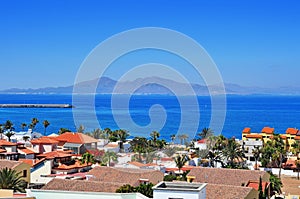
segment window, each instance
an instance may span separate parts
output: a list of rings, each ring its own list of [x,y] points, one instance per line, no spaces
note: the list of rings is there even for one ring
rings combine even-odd
[[[27,177],[27,170],[23,170],[23,177]]]

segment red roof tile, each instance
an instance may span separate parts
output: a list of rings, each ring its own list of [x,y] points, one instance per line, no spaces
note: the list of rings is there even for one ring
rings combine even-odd
[[[242,133],[250,133],[251,132],[251,128],[247,127],[243,129]]]
[[[10,142],[9,142],[3,139],[1,140],[0,141],[0,146],[15,146],[18,144]]]
[[[144,169],[135,169],[123,168],[103,167],[96,167],[91,170],[87,173],[94,176],[93,180],[97,181],[106,182],[114,182],[126,184],[131,184],[129,185],[136,186],[140,184],[139,179],[148,179],[150,183],[156,184],[161,181],[163,180],[163,178],[164,174],[161,172],[156,170]]]
[[[299,130],[295,128],[289,128],[286,130],[286,134],[295,135],[299,132]]]
[[[52,137],[42,136],[44,137],[42,137],[35,139],[31,140],[31,143],[34,144],[58,144],[58,141],[56,140]]]
[[[262,135],[260,134],[248,134],[247,133],[246,138],[257,138],[262,139]]]
[[[73,154],[69,154],[62,151],[54,151],[50,152],[37,155],[37,157],[42,158],[51,159],[58,158],[71,157],[72,155]]]
[[[294,140],[295,139],[296,140],[300,140],[300,136],[295,136]]]
[[[30,149],[26,147],[22,148],[19,148],[17,149],[21,151],[25,154],[35,154],[35,152]]]
[[[88,180],[90,181],[84,180],[77,180],[57,179],[55,178],[45,185],[42,189],[45,190],[56,190],[75,191],[94,192],[106,192],[115,193],[117,189],[123,185],[125,185],[123,183],[111,182],[103,182]]]
[[[206,187],[206,199],[241,199],[246,198],[249,196],[253,196],[253,194],[258,196],[258,192],[253,189],[249,187],[236,186],[232,186],[220,184],[212,184],[208,183]]]
[[[206,142],[206,140],[204,139],[200,139],[202,140],[198,140],[197,143],[201,144],[205,144]]]
[[[82,133],[77,133],[67,132],[55,137],[56,140],[64,142],[73,143],[83,144],[90,143],[97,143],[98,141],[98,140],[91,137]]]
[[[0,153],[3,153],[8,152],[4,149],[1,149],[0,147]]]
[[[258,191],[259,187],[259,181],[252,181],[250,180],[246,186],[246,187],[250,187]],[[265,189],[268,185],[270,183],[266,182],[262,182],[262,190],[266,190]]]
[[[264,133],[269,134],[273,134],[274,132],[274,128],[268,127],[264,127],[261,132]]]

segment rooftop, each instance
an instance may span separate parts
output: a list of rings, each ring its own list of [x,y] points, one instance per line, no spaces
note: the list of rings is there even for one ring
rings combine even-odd
[[[274,132],[274,128],[268,127],[264,127],[261,132],[264,133],[269,134],[273,134]]]
[[[154,189],[152,190],[164,190],[175,191],[173,190],[180,191],[194,191],[198,192],[204,188],[205,188],[207,184],[205,183],[195,183],[177,182],[161,182],[152,188]]]
[[[44,136],[42,137],[31,140],[31,143],[34,144],[58,144],[58,141],[50,137]]]
[[[1,141],[0,139],[0,146],[15,146],[18,144],[10,142],[9,142],[6,140],[2,139]]]
[[[56,140],[64,142],[73,143],[82,144],[93,143],[97,143],[98,141],[98,140],[91,137],[82,133],[79,133],[67,132],[55,137]]]
[[[249,187],[235,186],[226,185],[216,184],[212,184],[208,183],[206,187],[206,199],[215,199],[219,198],[226,199],[243,199],[250,195],[251,193],[256,192],[255,190]]]
[[[10,169],[13,169],[22,163],[21,161],[4,160],[0,160],[0,169],[6,168],[6,167]]]
[[[246,185],[249,181],[250,180],[259,180],[260,176],[261,176],[263,181],[267,181],[269,177],[268,173],[264,171],[253,170],[231,169],[216,168],[198,167],[194,167],[187,176],[194,177],[195,177],[194,181],[192,182],[210,183],[215,184],[232,185],[237,186],[242,186],[242,184]]]

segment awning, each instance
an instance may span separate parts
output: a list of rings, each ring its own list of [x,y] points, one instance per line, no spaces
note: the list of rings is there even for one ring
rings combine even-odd
[[[64,147],[69,148],[78,148],[83,144],[73,143],[66,143],[65,142]]]

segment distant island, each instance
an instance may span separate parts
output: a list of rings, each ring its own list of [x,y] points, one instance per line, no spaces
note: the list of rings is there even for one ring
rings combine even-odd
[[[181,91],[176,95],[189,95],[191,94],[185,90],[187,84],[168,79],[158,78],[160,77],[155,77],[139,78],[133,81],[129,81],[119,82],[108,77],[101,77],[100,79],[96,79],[88,81],[82,82],[76,85],[80,90],[80,93],[84,93],[88,94],[93,93],[92,88],[93,85],[98,84],[96,91],[97,94],[132,94],[125,91],[129,90],[135,87],[135,85],[142,85],[134,93],[138,95],[160,94],[161,95],[174,95],[171,90],[161,85],[171,85]],[[226,94],[233,95],[256,95],[254,94],[263,95],[300,95],[300,87],[285,87],[273,88],[251,87],[247,87],[236,84],[225,83]],[[13,88],[0,91],[0,94],[72,94],[73,90],[73,85],[62,87],[51,87],[32,89]],[[209,89],[213,90],[215,95],[222,94],[222,87],[219,85],[211,85],[207,86],[198,84],[191,84],[192,87],[196,95],[204,96],[209,95]],[[114,88],[118,82],[122,90],[118,92],[114,92]],[[161,84],[156,83],[152,83],[144,84],[144,82],[160,82]]]

